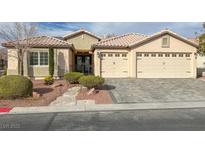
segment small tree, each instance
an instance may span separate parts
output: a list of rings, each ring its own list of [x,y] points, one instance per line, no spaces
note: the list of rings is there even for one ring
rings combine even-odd
[[[199,44],[198,53],[202,55],[205,55],[205,34],[201,34],[203,35],[199,36]]]
[[[0,30],[0,38],[7,42],[13,47],[16,49],[17,49],[17,58],[19,62],[19,67],[18,65],[19,71],[19,75],[24,75],[23,67],[24,65],[24,61],[23,63],[25,53],[29,51],[30,45],[30,38],[34,36],[35,35],[37,31],[37,27],[35,23],[19,23],[19,22],[17,23],[7,24],[1,27]]]
[[[202,31],[202,33],[199,37],[198,35],[199,44],[198,53],[202,55],[205,55],[205,32],[204,34],[205,27],[205,23],[203,23],[202,26],[203,26],[203,30],[201,30],[200,34]],[[196,32],[195,34],[197,35],[199,33]]]

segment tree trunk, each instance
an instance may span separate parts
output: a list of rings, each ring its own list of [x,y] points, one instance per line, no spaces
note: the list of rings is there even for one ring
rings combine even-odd
[[[20,69],[19,73],[21,73],[19,75],[23,76],[24,75],[23,68],[23,61],[21,59],[19,65],[19,71]]]
[[[23,68],[23,62],[24,58],[23,57],[23,53],[21,49],[19,51],[19,75],[23,76],[24,75]]]

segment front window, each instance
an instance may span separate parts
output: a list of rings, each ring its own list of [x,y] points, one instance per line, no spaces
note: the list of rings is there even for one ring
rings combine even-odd
[[[149,55],[150,54],[146,53],[145,52],[144,57],[149,57]]]
[[[48,52],[40,52],[40,65],[48,65]]]
[[[38,52],[31,52],[30,55],[30,65],[38,65]]]
[[[113,55],[114,54],[110,53],[109,52],[108,57],[112,57]]]
[[[38,65],[43,66],[48,65],[48,52],[31,52],[30,55],[30,65],[35,66],[40,66]]]
[[[166,52],[165,57],[169,57],[169,54],[167,53]]]
[[[151,54],[152,57],[156,57],[156,54],[154,53]]]
[[[115,57],[120,57],[120,55],[121,54],[117,53],[116,52]]]

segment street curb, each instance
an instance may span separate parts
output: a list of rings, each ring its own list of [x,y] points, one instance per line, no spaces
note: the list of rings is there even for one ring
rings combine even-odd
[[[180,109],[199,108],[205,108],[205,102],[183,102],[179,103],[146,103],[126,104],[99,104],[95,105],[83,104],[71,106],[53,106],[33,107],[16,107],[14,108],[9,112],[0,113],[1,114],[23,114],[42,113],[54,113],[59,112],[57,113],[64,112],[92,112],[97,111],[95,112],[104,111],[122,111],[145,110],[151,110],[170,109]]]

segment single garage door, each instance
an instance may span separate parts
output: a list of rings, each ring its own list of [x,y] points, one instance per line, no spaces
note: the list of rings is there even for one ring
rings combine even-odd
[[[128,54],[126,53],[101,53],[101,75],[102,77],[111,78],[115,78],[128,77]]]
[[[149,52],[151,53],[137,53],[137,78],[188,78],[192,76],[191,61],[191,54],[189,53],[153,53]]]

